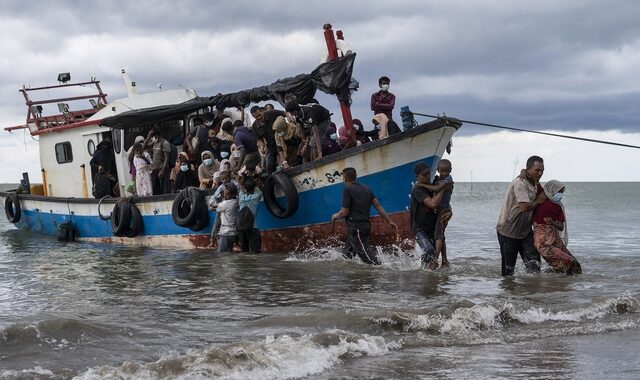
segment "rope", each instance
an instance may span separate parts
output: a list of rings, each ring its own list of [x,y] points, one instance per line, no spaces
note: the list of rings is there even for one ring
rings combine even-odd
[[[631,148],[640,149],[640,146],[625,144],[615,142],[579,137],[566,135],[553,133],[530,130],[517,128],[491,124],[457,119],[463,123],[489,127],[508,130],[538,134],[550,136],[577,140],[598,143]],[[416,115],[438,119],[442,117],[439,116],[424,114],[413,112],[414,115]]]

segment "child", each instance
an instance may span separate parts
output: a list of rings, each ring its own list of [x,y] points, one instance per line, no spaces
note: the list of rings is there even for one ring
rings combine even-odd
[[[449,265],[446,255],[446,251],[445,230],[449,220],[444,218],[444,214],[451,213],[451,207],[450,203],[453,190],[446,190],[438,207],[437,217],[434,235],[435,243],[435,258],[437,260],[441,252],[442,254],[442,262],[441,266],[445,267]],[[450,174],[452,170],[452,165],[450,161],[446,159],[441,159],[437,165],[438,174],[434,179],[434,185],[448,184],[452,184],[453,180]]]
[[[139,197],[152,195],[151,161],[151,157],[148,152],[144,151],[142,143],[139,142],[134,144],[133,149],[134,154],[133,161],[136,172],[136,193]]]

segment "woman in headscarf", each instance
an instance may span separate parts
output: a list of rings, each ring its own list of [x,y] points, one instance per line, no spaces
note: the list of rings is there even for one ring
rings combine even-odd
[[[198,178],[200,182],[200,189],[210,188],[213,183],[213,177],[215,172],[218,171],[219,165],[217,161],[214,157],[211,151],[206,150],[201,153],[202,164],[198,168]]]
[[[278,116],[275,120],[272,127],[275,137],[276,144],[278,148],[280,156],[280,163],[287,162],[289,166],[297,166],[299,162],[297,153],[297,149],[300,143],[300,139],[298,137],[299,132],[296,125],[288,122],[283,116]]]
[[[341,149],[338,144],[337,139],[338,139],[336,125],[331,122],[325,133],[322,137],[322,147],[323,157],[329,155],[339,152]]]
[[[544,185],[544,189],[547,199],[535,209],[533,215],[534,237],[534,246],[545,260],[555,271],[567,273],[569,275],[582,273],[581,266],[577,260],[566,247],[568,240],[564,207],[561,201],[565,188],[564,184],[556,180],[550,180]],[[565,240],[561,238],[561,232],[565,236]]]

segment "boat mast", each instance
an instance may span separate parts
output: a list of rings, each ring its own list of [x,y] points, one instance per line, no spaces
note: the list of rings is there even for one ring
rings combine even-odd
[[[329,60],[333,60],[338,57],[337,52],[336,40],[335,39],[332,28],[332,25],[327,23],[323,27],[324,31],[324,35],[327,46],[328,52],[328,56]],[[353,126],[353,121],[351,113],[349,104],[345,102],[341,101],[340,103],[340,107],[343,118],[344,124],[347,131],[349,131]],[[344,40],[342,31],[337,31],[338,39]]]

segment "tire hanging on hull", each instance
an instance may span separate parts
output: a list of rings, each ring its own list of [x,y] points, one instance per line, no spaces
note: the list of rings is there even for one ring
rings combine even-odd
[[[143,222],[141,213],[135,204],[124,198],[117,201],[111,214],[111,221],[112,231],[114,236],[122,237],[125,236],[131,238],[135,237],[141,234],[143,229]]]
[[[267,208],[271,214],[279,218],[284,219],[290,217],[297,211],[299,204],[299,195],[295,186],[289,177],[285,174],[281,172],[277,172],[270,175],[266,180],[264,184],[264,200]],[[276,197],[276,193],[275,189],[276,185],[280,187],[286,199],[286,207],[281,206]]]
[[[19,202],[17,194],[11,193],[6,197],[4,206],[5,208],[5,213],[7,218],[9,222],[14,223],[18,223],[21,218],[21,206]]]
[[[199,231],[205,228],[209,222],[209,215],[208,208],[206,204],[204,196],[198,187],[190,187],[182,190],[175,197],[172,207],[172,218],[175,224],[181,227],[185,227],[190,229],[193,231]]]

